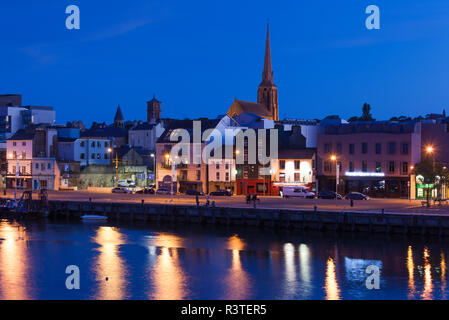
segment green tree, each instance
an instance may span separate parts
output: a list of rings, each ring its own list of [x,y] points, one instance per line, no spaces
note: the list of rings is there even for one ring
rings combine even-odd
[[[376,119],[373,119],[371,112],[370,114],[371,108],[371,107],[368,103],[364,103],[363,107],[362,108],[362,118],[361,116],[360,121],[373,121]]]

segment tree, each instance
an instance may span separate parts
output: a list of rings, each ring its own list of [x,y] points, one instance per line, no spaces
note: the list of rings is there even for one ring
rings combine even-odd
[[[449,172],[446,166],[440,163],[434,163],[432,156],[426,156],[421,162],[415,165],[414,170],[416,177],[421,176],[422,178],[422,182],[427,188],[427,193],[426,197],[427,201],[427,206],[430,205],[429,201],[431,190],[432,189],[431,184],[436,189],[437,193],[437,198],[440,198],[441,194],[441,189],[446,183],[446,181],[449,181]]]
[[[348,122],[361,121],[375,121],[375,120],[370,112],[371,110],[371,106],[367,103],[365,102],[362,108],[362,116],[360,117],[355,116],[348,119]]]

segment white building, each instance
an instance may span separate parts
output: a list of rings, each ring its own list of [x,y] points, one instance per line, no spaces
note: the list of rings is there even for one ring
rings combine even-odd
[[[113,153],[111,147],[111,140],[107,138],[97,137],[83,137],[79,138],[59,138],[58,143],[58,160],[65,162],[80,162],[80,167],[85,167],[91,165],[110,165],[113,157]]]
[[[154,124],[142,123],[137,125],[130,129],[128,133],[129,137],[128,138],[129,144],[133,147],[140,147],[146,150],[155,152],[156,148],[156,143],[157,139],[161,136],[164,131],[164,129],[161,123]]]

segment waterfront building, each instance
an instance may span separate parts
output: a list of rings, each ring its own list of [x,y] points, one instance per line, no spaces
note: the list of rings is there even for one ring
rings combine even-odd
[[[416,121],[403,122],[373,121],[371,122],[355,122],[347,124],[330,125],[321,127],[318,137],[317,159],[318,177],[318,190],[336,190],[337,164],[338,166],[338,191],[344,194],[354,191],[361,192],[374,197],[410,197],[410,181],[411,168],[421,160],[421,123]]]
[[[89,135],[90,131],[86,132],[81,138],[80,130],[76,128],[57,128],[58,132],[58,142],[57,155],[58,161],[65,162],[79,162],[81,167],[83,168],[90,165],[108,165],[112,163],[112,154],[111,150],[112,142],[108,137],[101,136]]]
[[[212,192],[222,190],[228,190],[235,194],[236,187],[235,189],[236,175],[237,171],[236,170],[235,159],[228,159],[223,155],[223,159],[209,159],[208,167],[209,187],[209,192]]]
[[[55,124],[55,112],[53,107],[28,105],[23,107],[22,102],[22,96],[17,94],[10,95],[0,95],[0,149],[6,149],[6,140],[13,136],[18,130],[23,129],[30,125],[46,124],[51,125]]]
[[[7,169],[6,184],[7,188],[13,188],[17,187],[32,190],[46,189],[51,190],[59,190],[60,174],[56,159],[57,132],[55,128],[39,126],[31,126],[26,129],[22,129],[16,132],[16,134],[7,140]]]
[[[201,135],[204,138],[199,142],[195,142],[193,132],[193,120],[172,120],[169,125],[157,141],[156,146],[156,176],[157,188],[165,188],[170,190],[173,184],[173,191],[183,193],[187,190],[192,189],[207,193],[209,192],[208,187],[208,163],[200,159],[194,159],[195,154],[194,149],[199,150],[201,156],[205,147],[207,138],[203,136],[204,132],[209,129],[215,129],[223,119],[206,119],[202,118],[197,120],[201,123]],[[171,151],[174,145],[178,143],[177,140],[171,142],[170,137],[175,131],[180,129],[184,129],[189,133],[190,139],[189,145],[190,149],[189,155],[183,158],[179,159],[179,164],[175,165],[176,160],[171,158]]]

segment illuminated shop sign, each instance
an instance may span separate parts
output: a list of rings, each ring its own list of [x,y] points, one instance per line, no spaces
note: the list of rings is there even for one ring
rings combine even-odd
[[[346,177],[347,176],[354,177],[385,177],[385,173],[381,172],[345,172]]]

